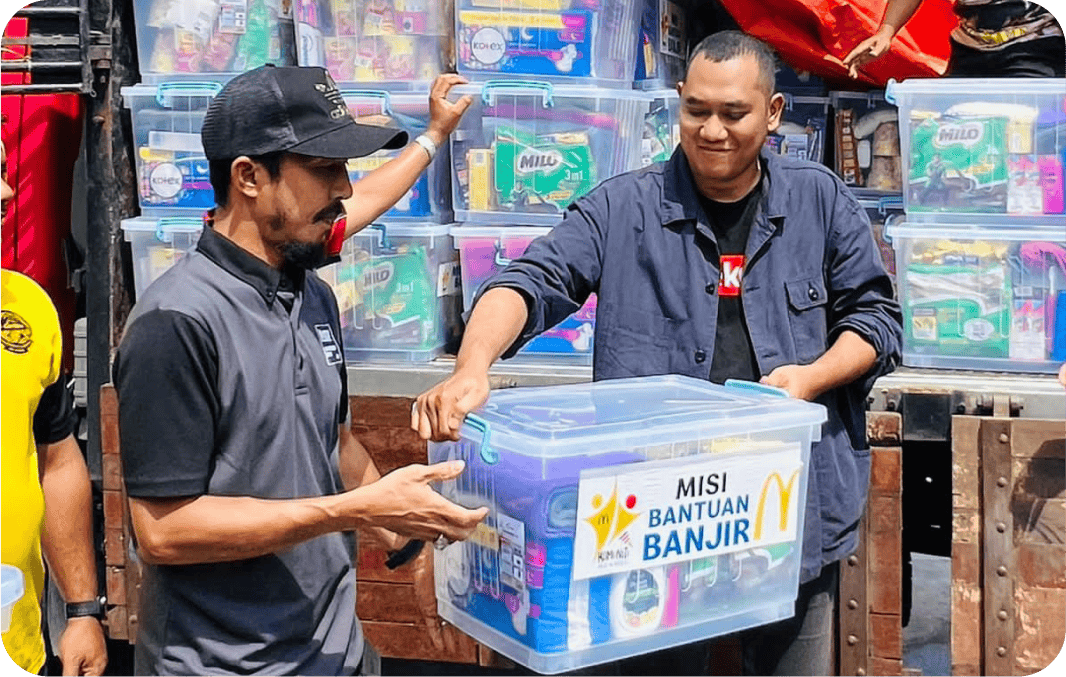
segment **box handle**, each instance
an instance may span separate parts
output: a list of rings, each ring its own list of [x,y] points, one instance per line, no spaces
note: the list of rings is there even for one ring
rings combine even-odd
[[[171,231],[180,227],[184,230],[188,229],[195,230],[202,227],[202,220],[186,217],[164,217],[157,220],[155,232],[157,240],[168,243],[172,241]]]
[[[879,212],[883,217],[890,209],[903,210],[903,205],[902,196],[889,196],[881,197],[878,202],[878,208]]]
[[[896,87],[898,84],[894,78],[890,78],[886,84],[885,93],[885,100],[894,105],[898,105],[896,97]]]
[[[373,223],[368,226],[368,228],[378,231],[380,234],[380,244],[383,251],[393,251],[394,248],[388,236],[386,224]]]
[[[790,396],[786,390],[773,386],[761,383],[736,379],[727,379],[724,384],[724,387],[764,395],[787,398]]]
[[[474,414],[470,413],[465,416],[465,423],[476,430],[482,433],[482,440],[479,452],[482,460],[489,465],[495,465],[499,460],[499,454],[489,444],[489,435],[490,427],[488,422]]]
[[[512,260],[503,254],[503,246],[501,241],[497,241],[495,248],[494,263],[502,268],[510,264]]]
[[[159,106],[166,108],[172,108],[171,99],[179,97],[192,97],[201,96],[214,97],[221,91],[222,85],[215,82],[171,82],[157,85],[156,99]]]
[[[501,80],[489,80],[483,85],[482,100],[485,105],[490,106],[495,104],[495,98],[494,91],[499,90],[538,90],[544,94],[543,108],[553,107],[553,87],[551,83],[538,81],[529,81],[517,80],[513,81]]]
[[[376,99],[381,101],[381,114],[392,117],[391,106],[391,97],[388,92],[380,90],[349,90],[347,89],[340,92],[341,96],[346,100],[351,98],[366,99]]]

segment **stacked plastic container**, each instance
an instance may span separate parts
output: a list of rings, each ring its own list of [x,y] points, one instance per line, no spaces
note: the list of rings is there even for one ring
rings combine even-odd
[[[460,329],[460,309],[458,260],[447,225],[452,221],[450,153],[447,147],[440,148],[435,159],[404,197],[370,227],[346,241],[339,262],[319,272],[333,284],[341,311],[345,353],[349,363],[404,363],[430,361],[455,344]],[[450,57],[455,23],[450,3],[415,0],[296,0],[295,7],[299,65],[326,67],[341,90],[348,107],[359,121],[405,129],[412,139],[425,131],[430,121],[428,92],[435,76],[451,68]],[[348,161],[349,176],[354,182],[403,152],[385,150]]]
[[[563,0],[557,3],[456,0],[456,70],[472,82],[455,90],[456,95],[468,94],[475,100],[451,139],[453,168],[453,204],[458,225],[453,230],[463,269],[465,310],[469,310],[481,287],[509,261],[521,256],[530,242],[558,223],[567,207],[605,179],[669,156],[677,123],[666,118],[677,107],[660,101],[658,117],[651,115],[653,95],[642,88],[662,88],[678,71],[678,61],[684,58],[682,12],[676,3],[664,3],[674,15],[674,30],[665,43],[674,57],[661,50],[659,0]],[[591,364],[596,301],[592,295],[578,312],[525,347],[514,359]],[[640,30],[643,24],[655,33]]]
[[[886,229],[895,249],[897,282],[904,313],[904,364],[922,367],[1054,373],[1066,359],[1066,216],[1063,199],[1063,165],[1066,160],[1066,83],[1060,79],[1014,79],[952,80],[911,80],[889,84],[888,97],[899,105],[906,222]]]
[[[810,448],[827,416],[823,406],[786,397],[782,391],[757,384],[728,382],[724,387],[684,376],[661,376],[539,388],[493,391],[487,403],[462,423],[459,441],[429,445],[430,462],[461,459],[467,464],[461,476],[442,484],[441,494],[467,507],[489,507],[489,513],[470,538],[435,554],[435,581],[440,615],[470,636],[538,673],[552,674],[667,648],[793,616],[798,585]]]
[[[121,222],[126,238],[132,245],[135,290],[138,295],[198,241],[204,211],[214,206],[208,164],[199,138],[203,119],[211,100],[228,80],[241,73],[265,64],[296,65],[296,44],[292,5],[288,0],[134,0],[136,35],[142,83],[121,89],[126,107],[131,111],[141,216]]]

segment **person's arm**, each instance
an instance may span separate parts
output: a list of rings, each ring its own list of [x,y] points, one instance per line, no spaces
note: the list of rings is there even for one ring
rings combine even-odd
[[[781,388],[787,391],[792,397],[812,401],[822,394],[835,388],[849,384],[868,372],[876,363],[877,355],[874,347],[862,337],[851,331],[842,331],[828,351],[814,362],[807,365],[784,365],[775,369],[767,376],[762,378],[761,382]]]
[[[498,287],[489,290],[480,297],[467,324],[452,376],[418,396],[411,415],[411,425],[423,439],[441,441],[447,439],[458,440],[460,426],[465,415],[485,402],[489,393],[488,371],[491,366],[515,341],[526,324],[528,315],[526,301],[520,293],[508,287]]]
[[[349,490],[368,485],[380,479],[380,473],[371,457],[352,432],[349,426],[342,424],[339,428],[339,463],[341,476],[344,487]],[[389,551],[395,551],[403,546],[407,540],[393,532],[377,526],[371,526],[363,531]]]
[[[80,448],[72,434],[57,442],[37,445],[40,478],[45,502],[45,518],[42,536],[42,548],[50,573],[64,601],[70,603],[93,601],[98,593],[95,556],[92,540],[92,518],[90,478]],[[107,650],[100,621],[93,617],[78,617],[68,621],[60,641],[59,652],[65,675],[101,675],[107,664]]]
[[[328,533],[373,527],[384,528],[406,537],[432,540],[442,534],[453,541],[466,539],[487,513],[487,508],[468,510],[448,501],[430,487],[430,483],[452,479],[462,472],[464,464],[461,460],[432,465],[412,465],[397,469],[371,484],[339,494],[314,498],[281,500],[205,495],[189,498],[164,499],[130,497],[130,515],[142,558],[150,564],[179,565],[244,560],[284,550],[302,542]]]
[[[344,240],[364,228],[395,205],[411,188],[430,164],[428,151],[412,139],[411,143],[396,157],[352,184],[353,195],[343,202],[346,212]],[[433,83],[429,96],[430,121],[424,134],[436,145],[439,152],[448,141],[448,137],[458,124],[463,114],[473,101],[468,94],[454,102],[447,100],[447,94],[454,85],[467,82],[465,78],[454,74],[441,74]]]
[[[880,25],[873,35],[863,40],[843,59],[843,63],[848,69],[850,78],[858,78],[858,68],[867,63],[878,58],[888,51],[895,36],[915,13],[921,4],[922,0],[888,0],[885,12]]]
[[[797,397],[812,399],[831,389],[853,384],[866,395],[876,378],[893,370],[901,358],[902,314],[872,234],[866,212],[840,182],[827,234],[826,253],[826,271],[829,296],[827,312],[829,350],[810,365],[784,365],[767,375],[762,381],[784,388]]]

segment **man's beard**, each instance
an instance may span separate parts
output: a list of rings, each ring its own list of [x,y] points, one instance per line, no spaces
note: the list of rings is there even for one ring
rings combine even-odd
[[[291,241],[279,244],[277,248],[283,259],[285,265],[292,266],[307,270],[316,269],[322,266],[327,260],[326,245],[321,243]]]

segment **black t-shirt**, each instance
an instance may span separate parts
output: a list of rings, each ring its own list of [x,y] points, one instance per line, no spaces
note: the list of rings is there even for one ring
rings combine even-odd
[[[78,420],[74,407],[70,384],[65,375],[60,375],[59,379],[44,390],[34,415],[33,422],[33,431],[36,444],[56,444],[75,432]]]
[[[746,261],[744,253],[753,221],[762,193],[761,182],[741,200],[729,203],[714,201],[701,196],[701,203],[718,243],[718,253],[720,257],[720,278],[718,290],[718,314],[715,345],[710,374],[710,381],[721,384],[728,379],[758,381],[760,375],[750,336],[744,318],[741,282]]]

